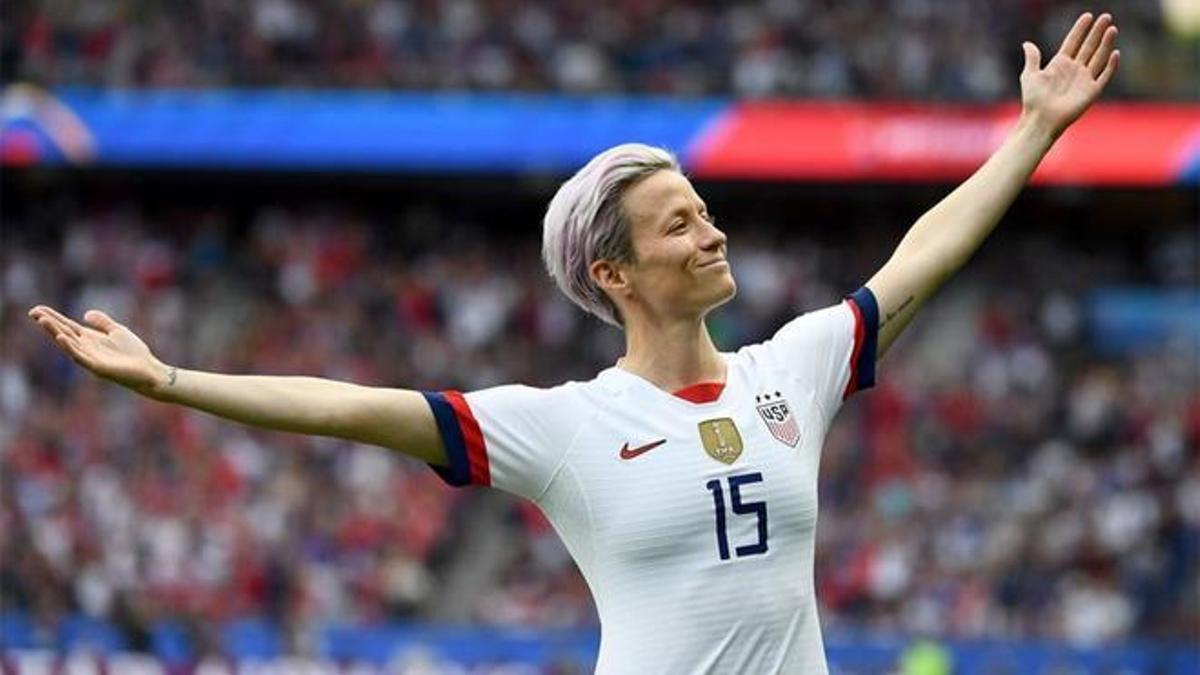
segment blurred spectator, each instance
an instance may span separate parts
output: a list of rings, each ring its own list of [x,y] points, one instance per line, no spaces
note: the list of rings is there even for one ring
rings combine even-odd
[[[330,0],[200,0],[184,4],[139,0],[11,0],[0,36],[4,82],[23,80],[45,85],[91,85],[107,87],[183,87],[272,86],[587,92],[637,92],[685,95],[785,96],[994,101],[1016,96],[1023,40],[1035,40],[1048,56],[1075,16],[1084,9],[1113,12],[1121,29],[1122,72],[1105,95],[1111,97],[1195,99],[1200,93],[1200,61],[1193,42],[1169,35],[1156,0],[1114,0],[1100,7],[1069,0],[1011,2],[908,0],[760,0],[748,3],[657,1],[606,3],[536,0],[361,0],[353,3]]]
[[[263,208],[252,211],[248,228],[232,227],[232,208],[171,209],[171,228],[153,227],[139,209],[126,205],[82,211],[51,233],[7,219],[0,324],[0,606],[27,611],[46,626],[72,611],[108,619],[138,643],[156,617],[185,617],[201,641],[217,620],[261,614],[287,624],[300,645],[307,626],[330,620],[361,622],[435,614],[459,584],[444,564],[472,535],[462,526],[478,492],[449,490],[426,468],[378,449],[332,440],[261,432],[122,393],[65,361],[23,315],[34,301],[54,304],[76,316],[90,306],[104,307],[141,334],[166,361],[221,371],[319,375],[378,385],[475,388],[511,381],[546,384],[590,374],[612,362],[614,333],[577,315],[544,279],[534,243],[478,235],[388,246],[394,224],[420,222],[428,232],[459,232],[461,226],[439,208],[403,209],[384,218],[349,208]],[[1092,352],[1079,327],[1079,292],[1133,253],[1117,247],[1076,252],[1059,247],[1053,267],[1005,251],[1001,270],[982,262],[934,303],[882,365],[879,388],[843,411],[825,446],[817,577],[825,624],[957,636],[1058,637],[1083,645],[1130,636],[1196,636],[1200,534],[1200,404],[1195,354],[1169,348],[1111,359]],[[483,550],[486,591],[467,605],[476,618],[501,624],[578,625],[595,621],[587,588],[547,522],[530,506],[509,501],[504,550]],[[831,302],[857,281],[853,267],[839,264],[838,242],[789,241],[782,246],[748,232],[732,241],[731,255],[744,291],[712,321],[726,346],[767,336],[782,317]],[[256,3],[257,20],[284,41],[310,30],[300,2]],[[467,31],[479,19],[460,7],[446,30]],[[529,32],[551,20],[525,17]]]

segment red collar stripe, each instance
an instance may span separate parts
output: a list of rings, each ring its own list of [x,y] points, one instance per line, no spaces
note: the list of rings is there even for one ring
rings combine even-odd
[[[709,403],[717,401],[722,394],[725,384],[721,382],[704,382],[685,387],[674,392],[674,395],[678,397],[693,403]]]

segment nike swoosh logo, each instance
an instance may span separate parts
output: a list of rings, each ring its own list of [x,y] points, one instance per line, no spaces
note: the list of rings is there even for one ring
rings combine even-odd
[[[621,459],[628,460],[633,459],[657,447],[666,443],[667,439],[663,439],[645,444],[631,449],[627,441],[621,449],[619,455]]]

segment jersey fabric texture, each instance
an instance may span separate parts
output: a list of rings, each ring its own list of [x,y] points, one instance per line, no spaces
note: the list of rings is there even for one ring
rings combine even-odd
[[[814,589],[813,562],[817,512],[817,476],[822,443],[835,413],[850,394],[873,384],[879,310],[872,294],[864,286],[840,304],[799,316],[766,341],[726,354],[726,383],[714,400],[696,403],[662,390],[636,375],[613,366],[588,382],[571,382],[545,390],[512,384],[470,393],[426,393],[446,445],[450,466],[433,468],[452,485],[490,485],[535,501],[555,528],[592,589],[602,627],[597,673],[827,673]]]

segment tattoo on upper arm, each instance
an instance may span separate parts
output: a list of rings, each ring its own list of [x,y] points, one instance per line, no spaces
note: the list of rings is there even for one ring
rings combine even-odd
[[[177,367],[172,366],[169,370],[167,375],[168,381],[168,386],[174,386],[176,382],[177,376]]]
[[[916,296],[909,296],[896,308],[886,314],[880,324],[880,328],[881,328],[903,312],[914,300]]]

